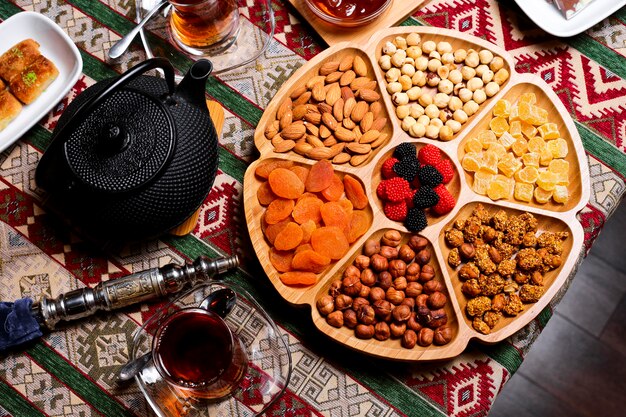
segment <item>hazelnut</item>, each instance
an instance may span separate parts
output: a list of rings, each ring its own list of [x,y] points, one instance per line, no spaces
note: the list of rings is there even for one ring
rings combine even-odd
[[[343,294],[339,294],[335,299],[335,308],[338,310],[343,310],[351,307],[353,302],[353,300],[350,296]]]
[[[447,314],[443,308],[435,310],[431,310],[431,315],[432,319],[428,324],[429,327],[434,328],[447,324],[447,320],[448,320]]]
[[[395,288],[391,287],[386,291],[386,300],[395,305],[399,305],[403,300],[405,297],[405,295],[403,291],[396,290]]]
[[[492,300],[491,307],[493,311],[499,312],[503,310],[507,302],[506,296],[504,294],[500,293],[495,295]]]
[[[531,281],[536,285],[543,285],[543,275],[538,271],[534,271],[531,276]]]
[[[375,285],[377,278],[373,271],[368,268],[366,268],[361,271],[360,278],[361,283],[365,286],[371,287],[371,286]]]
[[[415,298],[409,297],[405,297],[405,298],[400,305],[404,305],[408,306],[412,312],[415,306]]]
[[[417,316],[416,313],[412,313],[408,320],[407,321],[407,328],[417,332],[422,329],[422,327],[417,320]]]
[[[334,308],[334,299],[332,296],[328,295],[324,295],[318,299],[316,305],[319,312],[322,316],[325,316],[333,312]]]
[[[352,297],[358,296],[361,290],[362,285],[360,277],[360,272],[358,276],[351,275],[343,278],[342,283],[342,289],[343,293]]]
[[[434,280],[430,280],[423,285],[423,292],[427,294],[431,294],[437,292],[443,292],[445,288],[444,286],[441,282]]]
[[[428,265],[424,265],[421,269],[419,280],[420,282],[424,283],[433,279],[435,275],[435,272],[432,266]]]
[[[384,234],[381,239],[381,243],[384,245],[393,247],[397,247],[400,243],[402,236],[400,232],[396,230],[389,230],[384,233]]]
[[[433,310],[439,309],[445,306],[447,299],[446,295],[439,291],[438,291],[431,293],[427,301],[428,306]]]
[[[475,297],[481,294],[481,288],[479,284],[477,279],[470,279],[463,283],[461,290],[465,295],[471,298]]]
[[[409,282],[405,290],[405,293],[407,297],[415,297],[421,294],[423,290],[423,286],[420,283],[416,282]],[[437,282],[435,281],[428,281],[431,282]]]
[[[370,304],[369,300],[366,299],[362,297],[357,297],[353,299],[353,300],[351,308],[356,312],[359,313],[362,308],[363,307]]]
[[[482,234],[482,238],[485,243],[488,243],[492,241],[496,238],[497,233],[495,229],[489,226],[484,229]]]
[[[393,278],[389,272],[388,271],[384,271],[379,274],[378,279],[378,286],[380,286],[385,291],[392,286],[393,282]]]
[[[408,264],[408,263],[412,262],[415,256],[415,250],[414,252],[408,244],[403,244],[399,249],[398,255],[401,260]]]
[[[379,300],[384,300],[386,295],[384,290],[380,287],[372,287],[370,291],[369,298],[372,303],[374,303]]]
[[[332,326],[338,328],[342,327],[344,323],[344,321],[343,312],[339,311],[335,311],[331,313],[326,317],[326,319],[327,323]]]
[[[475,249],[473,244],[471,243],[464,243],[460,246],[459,250],[460,254],[463,259],[468,260],[473,259],[475,255]]]
[[[368,239],[365,243],[363,249],[363,255],[370,257],[380,252],[380,244],[378,240],[374,239]]]
[[[408,320],[411,315],[411,310],[409,306],[405,305],[399,305],[399,306],[395,308],[392,312],[393,319],[398,322],[404,322]]]
[[[478,268],[477,268],[475,264],[470,262],[463,265],[461,267],[459,271],[459,277],[463,280],[474,279],[478,279],[480,272]]]
[[[417,343],[418,339],[416,332],[410,329],[406,331],[402,337],[401,344],[404,348],[409,349],[410,349],[414,348]]]
[[[360,269],[353,265],[350,265],[345,269],[343,274],[343,278],[356,277],[360,277],[361,273]]]
[[[392,277],[396,278],[405,276],[406,268],[407,267],[405,262],[399,259],[394,259],[389,262],[388,266],[388,270],[392,276]]]
[[[403,335],[406,331],[406,323],[400,323],[394,322],[389,325],[390,329],[391,337],[395,338],[399,338],[403,336]]]
[[[430,250],[426,249],[422,249],[416,254],[415,258],[416,262],[423,266],[427,264],[429,262],[431,258],[431,254]]]
[[[353,329],[358,324],[358,320],[356,312],[352,309],[347,309],[343,311],[343,315],[344,325],[349,328]]]
[[[390,302],[386,300],[378,300],[373,303],[373,306],[376,316],[384,320],[390,315],[392,310],[392,306]]]
[[[361,270],[363,270],[369,267],[370,263],[370,258],[367,256],[363,255],[358,255],[355,259],[354,261],[354,265]]]
[[[360,297],[365,298],[367,299],[371,290],[371,287],[370,287],[363,285],[362,284],[360,293],[357,295]]]
[[[375,331],[373,325],[358,324],[355,328],[355,336],[360,339],[371,339],[374,335]]]
[[[411,237],[408,242],[408,246],[414,250],[414,251],[418,252],[425,248],[428,244],[428,240],[422,236],[416,235],[411,236]]]
[[[435,331],[433,339],[434,344],[439,345],[444,345],[450,342],[452,338],[453,334],[452,330],[448,325],[438,327]]]
[[[380,255],[389,260],[398,258],[398,249],[394,247],[388,246],[384,245],[386,246],[381,246]]]
[[[408,284],[406,278],[403,276],[396,278],[393,282],[393,287],[397,290],[401,291],[405,291],[407,287]]]
[[[388,262],[387,258],[378,253],[371,256],[371,262],[370,264],[372,269],[377,272],[386,271],[388,267]]]
[[[434,332],[432,329],[426,328],[422,328],[417,334],[417,338],[416,343],[423,347],[427,347],[431,345],[433,341],[434,337]]]
[[[328,291],[329,295],[333,297],[333,298],[337,296],[342,293],[341,292],[342,280],[336,280],[331,283],[331,284]]]
[[[375,322],[375,312],[373,307],[369,305],[365,305],[361,307],[360,311],[357,311],[357,313],[358,321],[363,324],[369,325],[370,324],[374,324]]]
[[[502,260],[502,257],[500,253],[495,247],[491,246],[489,246],[488,252],[489,256],[491,259],[495,264],[499,264]]]
[[[374,336],[377,340],[382,341],[389,339],[390,335],[390,330],[389,325],[385,322],[378,322],[374,327],[374,332],[375,330]]]
[[[406,273],[405,271],[405,276],[408,282],[414,282],[418,280],[421,269],[420,265],[418,263],[414,262],[407,266]]]

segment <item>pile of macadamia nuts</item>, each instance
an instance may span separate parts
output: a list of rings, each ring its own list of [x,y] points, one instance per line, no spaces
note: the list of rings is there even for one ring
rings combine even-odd
[[[418,345],[426,348],[432,344],[443,345],[449,343],[453,336],[453,329],[447,325],[448,317],[444,308],[447,302],[444,284],[435,278],[435,269],[430,265],[431,251],[427,248],[428,240],[418,235],[412,235],[407,243],[402,243],[402,234],[396,230],[387,230],[380,239],[369,239],[365,243],[361,254],[356,256],[352,264],[344,270],[342,278],[332,282],[326,295],[319,298],[316,303],[319,313],[326,318],[327,323],[336,328],[347,327],[354,330],[355,336],[360,339],[375,339],[382,341],[390,339],[399,339],[403,348],[411,349]]]
[[[406,36],[398,36],[383,44],[379,64],[380,68],[385,71],[386,87],[396,108],[396,115],[401,121],[401,128],[413,137],[420,138],[424,137],[446,141],[451,140],[472,115],[476,113],[483,102],[497,94],[510,75],[501,56],[495,56],[490,50],[454,49],[448,41],[435,42],[431,40],[423,41],[418,33],[411,33]]]

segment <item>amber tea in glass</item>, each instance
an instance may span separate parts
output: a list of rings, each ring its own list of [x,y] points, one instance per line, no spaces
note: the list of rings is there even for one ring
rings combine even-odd
[[[169,316],[157,331],[153,343],[153,357],[157,370],[166,381],[179,390],[201,399],[214,399],[223,397],[231,393],[240,383],[247,370],[248,359],[241,342],[219,315],[201,308],[186,308],[178,311]]]
[[[173,6],[170,19],[170,27],[172,36],[176,43],[185,51],[191,54],[201,56],[219,52],[226,49],[234,43],[237,37],[239,29],[239,12],[236,0],[168,0]]]

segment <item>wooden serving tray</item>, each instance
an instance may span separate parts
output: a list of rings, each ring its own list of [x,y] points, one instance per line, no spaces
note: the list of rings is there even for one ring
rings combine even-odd
[[[244,180],[244,199],[246,218],[252,242],[258,257],[272,283],[284,299],[293,304],[311,306],[313,322],[320,331],[336,341],[361,352],[389,359],[411,361],[451,358],[461,353],[472,338],[490,344],[501,341],[526,325],[543,310],[558,291],[574,268],[583,245],[583,230],[575,215],[588,203],[590,190],[589,175],[583,145],[569,114],[556,95],[538,76],[515,73],[513,59],[506,51],[478,38],[445,29],[421,27],[400,27],[380,31],[365,43],[342,43],[328,49],[300,68],[282,87],[268,106],[255,132],[255,144],[262,156],[247,169]],[[372,154],[368,162],[358,167],[347,164],[334,166],[338,175],[351,174],[362,181],[369,199],[373,222],[367,233],[354,243],[345,257],[330,265],[315,285],[308,287],[290,287],[283,284],[268,257],[269,246],[261,229],[261,220],[264,209],[257,201],[256,192],[262,181],[254,175],[259,163],[272,159],[286,159],[310,167],[314,162],[292,152],[285,154],[274,153],[272,143],[264,137],[265,127],[274,120],[278,106],[291,91],[315,73],[324,61],[356,53],[365,58],[369,66],[369,74],[377,79],[389,122],[390,141]],[[343,271],[361,251],[363,243],[370,237],[379,238],[386,230],[396,229],[404,233],[406,241],[410,234],[402,224],[388,219],[384,214],[375,190],[380,180],[380,166],[401,142],[414,142],[418,148],[428,143],[436,145],[450,158],[456,169],[456,178],[447,187],[457,198],[457,204],[449,214],[438,217],[428,216],[429,225],[420,234],[429,240],[433,255],[431,262],[436,271],[436,278],[445,283],[449,299],[446,308],[454,336],[448,345],[409,349],[401,348],[399,340],[359,340],[352,330],[345,327],[338,329],[328,325],[315,306],[316,300],[326,294],[332,281],[341,278]],[[545,293],[536,304],[525,305],[524,311],[514,318],[502,318],[490,334],[484,335],[474,330],[464,312],[467,299],[461,292],[461,283],[447,261],[449,250],[444,241],[444,231],[459,217],[466,218],[479,202],[492,211],[503,209],[511,215],[526,211],[538,218],[540,231],[569,231],[570,237],[565,241],[562,266],[544,275]],[[381,47],[386,41],[415,31],[422,36],[422,40],[449,41],[455,50],[461,48],[487,49],[502,57],[511,75],[498,94],[481,105],[480,110],[470,118],[457,135],[449,142],[412,138],[402,130],[385,87],[384,72],[378,65]],[[527,204],[513,200],[500,200],[495,202],[484,196],[476,194],[471,188],[472,178],[461,166],[464,143],[488,125],[492,108],[498,99],[504,98],[514,103],[523,92],[535,92],[538,105],[549,111],[549,121],[556,123],[570,150],[566,158],[570,165],[570,200],[565,204]]]

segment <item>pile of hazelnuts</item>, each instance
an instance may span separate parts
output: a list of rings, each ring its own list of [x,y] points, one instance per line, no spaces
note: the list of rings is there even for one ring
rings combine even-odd
[[[328,293],[317,300],[316,305],[320,314],[325,317],[328,324],[337,328],[345,326],[354,330],[355,336],[360,339],[375,339],[381,341],[398,338],[404,348],[411,349],[418,345],[426,348],[432,344],[443,345],[449,343],[453,336],[453,329],[447,325],[448,317],[444,307],[447,302],[446,290],[442,282],[435,278],[435,270],[429,263],[431,259],[431,252],[426,238],[415,234],[410,236],[408,242],[402,244],[402,234],[396,230],[387,230],[380,239],[369,239],[365,243],[361,254],[356,256],[352,264],[345,269],[341,279],[334,280],[329,287]]]

